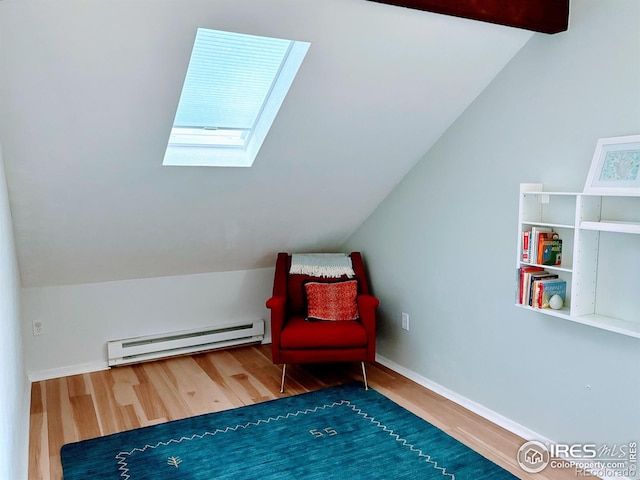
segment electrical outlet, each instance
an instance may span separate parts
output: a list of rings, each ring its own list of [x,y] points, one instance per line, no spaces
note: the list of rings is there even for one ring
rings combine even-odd
[[[402,329],[409,331],[409,316],[408,314],[403,312],[402,315]]]
[[[34,320],[32,325],[33,327],[33,335],[36,336],[43,335],[44,333],[44,326],[41,320]]]

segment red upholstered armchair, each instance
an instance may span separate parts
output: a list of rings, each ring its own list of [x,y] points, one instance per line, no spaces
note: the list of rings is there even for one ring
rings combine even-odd
[[[371,295],[360,252],[351,252],[350,257],[355,276],[350,278],[346,276],[335,278],[318,277],[302,274],[290,274],[292,256],[286,253],[279,253],[277,257],[273,290],[273,296],[265,303],[271,312],[272,358],[274,364],[283,364],[281,386],[281,392],[284,392],[286,365],[290,363],[351,362],[361,362],[364,385],[368,389],[365,362],[373,362],[375,358],[376,326],[375,310],[379,303],[378,299]],[[320,288],[336,288],[323,284],[330,283],[345,282],[353,279],[357,280],[357,293],[353,293],[357,307],[356,320],[328,321],[309,321],[307,297],[309,282],[320,282]]]

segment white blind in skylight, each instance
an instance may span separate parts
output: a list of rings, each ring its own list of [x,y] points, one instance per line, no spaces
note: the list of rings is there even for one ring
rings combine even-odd
[[[174,127],[198,127],[228,129],[252,129],[293,42],[286,40],[204,29],[200,28],[197,32],[192,54],[174,122]]]

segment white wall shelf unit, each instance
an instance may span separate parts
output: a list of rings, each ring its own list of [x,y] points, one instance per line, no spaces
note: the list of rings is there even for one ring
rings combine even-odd
[[[634,277],[640,266],[640,196],[611,196],[564,192],[546,192],[540,183],[520,184],[517,261],[517,273],[523,267],[532,266],[541,267],[567,281],[567,293],[564,307],[558,310],[533,308],[522,304],[516,298],[516,305],[525,309],[633,337],[640,338],[640,296],[635,286],[638,280]],[[550,227],[563,239],[562,263],[558,266],[540,265],[532,261],[523,261],[522,234],[532,227]]]

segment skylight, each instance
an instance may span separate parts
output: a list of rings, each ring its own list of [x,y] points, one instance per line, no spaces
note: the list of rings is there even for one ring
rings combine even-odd
[[[164,159],[162,165],[197,166],[251,166],[271,126],[309,48],[310,43],[198,28],[189,64]]]

